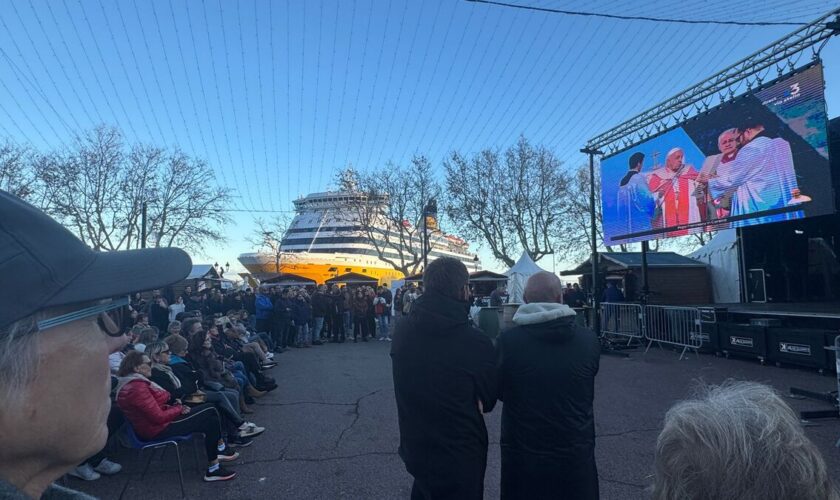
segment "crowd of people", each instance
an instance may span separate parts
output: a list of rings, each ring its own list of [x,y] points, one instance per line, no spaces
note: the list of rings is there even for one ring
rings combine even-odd
[[[69,471],[86,479],[120,472],[120,465],[105,455],[106,443],[115,435],[149,441],[195,434],[202,436],[206,463],[204,481],[227,481],[237,476],[229,467],[265,428],[247,420],[255,400],[278,387],[269,374],[278,351],[327,339],[340,343],[352,323],[356,341],[377,332],[376,315],[390,302],[384,290],[316,290],[310,298],[302,289],[258,289],[250,312],[250,293],[186,292],[167,303],[152,291],[150,301],[129,292],[164,288],[185,278],[191,270],[191,259],[180,249],[164,248],[96,253],[50,217],[10,194],[0,193],[0,274],[29,286],[0,288],[0,498],[90,499],[54,482]],[[501,438],[501,497],[511,499],[595,499],[600,495],[595,455],[594,379],[599,369],[599,344],[592,331],[575,322],[575,311],[563,303],[558,276],[543,271],[529,278],[512,328],[502,332],[495,343],[469,323],[470,294],[467,270],[459,260],[443,257],[432,261],[424,272],[424,289],[409,287],[399,293],[401,320],[383,332],[394,331],[391,354],[400,437],[399,453],[413,479],[412,499],[482,499],[489,440],[483,416],[503,400]],[[821,454],[805,434],[795,413],[770,387],[750,382],[735,382],[709,388],[669,409],[656,445],[651,492],[655,499],[840,499]]]

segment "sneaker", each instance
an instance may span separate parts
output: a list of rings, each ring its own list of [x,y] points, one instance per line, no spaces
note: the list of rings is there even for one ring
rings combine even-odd
[[[227,470],[219,466],[214,472],[207,471],[204,477],[204,481],[208,482],[223,481],[227,481],[232,479],[236,477],[236,472]]]
[[[237,452],[227,448],[223,451],[219,452],[217,457],[220,462],[229,462],[237,460],[241,455]]]
[[[239,436],[235,436],[229,439],[227,445],[230,448],[242,448],[247,447],[253,444],[253,440],[240,434]]]
[[[68,473],[69,475],[87,481],[93,481],[98,479],[102,476],[98,472],[94,470],[92,466],[86,463],[77,467]]]
[[[390,342],[393,340],[391,339],[393,338],[389,337],[385,339],[386,341]]]
[[[107,458],[103,458],[103,460],[93,469],[98,473],[106,475],[111,475],[119,473],[122,469],[121,465],[112,461]]]
[[[274,358],[274,354],[272,352],[268,352],[267,354],[266,352],[266,358],[269,360],[273,360]]]
[[[261,369],[269,369],[277,366],[279,364],[275,362],[267,362],[261,365]]]
[[[258,436],[264,432],[266,428],[257,426],[254,424],[247,421],[244,425],[239,428],[241,437],[251,438]]]

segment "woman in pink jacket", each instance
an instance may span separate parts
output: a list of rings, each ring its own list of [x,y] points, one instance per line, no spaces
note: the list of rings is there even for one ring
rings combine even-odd
[[[141,439],[153,440],[195,433],[203,433],[207,458],[209,465],[204,477],[205,481],[226,481],[234,478],[236,473],[220,467],[220,462],[227,462],[235,460],[239,457],[239,453],[229,450],[221,438],[221,427],[219,414],[212,404],[204,404],[191,408],[183,405],[177,400],[175,405],[169,405],[170,394],[149,379],[151,375],[151,361],[146,355],[137,351],[130,351],[123,360],[118,371],[119,382],[117,388],[116,403]]]

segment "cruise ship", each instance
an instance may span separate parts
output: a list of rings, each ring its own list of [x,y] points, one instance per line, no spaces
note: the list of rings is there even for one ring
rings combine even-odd
[[[292,274],[312,279],[321,284],[331,278],[352,272],[376,278],[381,285],[403,278],[403,274],[381,258],[376,246],[363,226],[359,213],[360,199],[370,203],[388,203],[385,198],[367,201],[361,193],[350,191],[337,191],[311,194],[294,201],[296,214],[280,244],[279,272]],[[442,256],[454,257],[462,261],[470,272],[481,270],[478,256],[468,251],[468,244],[460,238],[437,231],[429,231],[431,250],[428,257],[429,261]],[[244,253],[237,258],[251,274],[269,274],[278,272],[278,264],[273,253]],[[382,235],[391,234],[392,242],[397,232],[396,228],[389,229],[385,221],[374,225],[374,232]],[[385,249],[384,257],[399,262],[399,254],[395,248]],[[412,246],[416,248],[422,246],[418,239]],[[420,238],[421,231],[416,231],[415,238]],[[380,249],[386,246],[379,239]]]

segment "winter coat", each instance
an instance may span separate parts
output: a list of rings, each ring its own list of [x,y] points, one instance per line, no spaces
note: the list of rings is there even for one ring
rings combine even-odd
[[[220,383],[226,387],[233,388],[238,388],[238,384],[231,374],[225,367],[224,363],[216,357],[215,351],[210,350],[205,350],[195,355],[191,354],[190,360],[200,373],[203,381]]]
[[[348,305],[345,299],[344,294],[340,293],[338,294],[334,294],[331,298],[334,305],[335,311],[339,315],[344,313],[347,309]]]
[[[363,318],[367,314],[368,306],[368,301],[366,297],[361,297],[361,298],[354,296],[352,300],[352,313],[354,317],[359,318]]]
[[[480,498],[487,455],[488,438],[484,420],[478,406],[479,400],[485,412],[492,411],[497,399],[495,353],[491,342],[483,333],[470,325],[468,318],[469,304],[430,291],[417,300],[409,316],[401,319],[396,325],[391,351],[394,384],[400,432],[399,452],[409,473],[423,481],[478,482],[469,494],[460,497]]]
[[[305,300],[297,299],[293,301],[292,317],[295,324],[299,326],[307,324],[312,319],[312,310],[310,304]]]
[[[167,391],[140,375],[136,374],[127,377],[121,378],[117,390],[116,402],[125,417],[131,424],[138,436],[143,439],[152,439],[158,435],[174,420],[180,416],[183,407],[179,405],[169,405],[170,395]]]
[[[202,387],[203,381],[200,372],[195,369],[189,361],[176,355],[171,355],[170,362],[170,367],[181,382],[181,387],[185,395],[189,395],[195,393]]]
[[[321,292],[317,292],[312,296],[311,300],[312,316],[317,318],[327,316],[329,309],[329,305],[327,297]]]
[[[186,393],[182,385],[177,386],[167,373],[157,368],[153,364],[152,372],[150,380],[158,385],[170,394],[170,403],[174,403],[175,399],[182,399],[191,393]],[[173,374],[177,379],[177,376],[173,370]],[[180,385],[180,378],[178,381]]]
[[[497,345],[498,356],[499,398],[504,401],[501,431],[502,469],[501,498],[545,499],[549,498],[598,499],[598,481],[594,455],[595,429],[593,408],[594,380],[599,368],[600,347],[597,336],[590,330],[575,325],[575,312],[566,305],[551,303],[533,303],[520,306],[513,319],[516,326],[501,333]]]
[[[291,301],[287,299],[282,297],[278,297],[274,302],[274,321],[281,324],[292,320],[292,305]]]
[[[273,305],[271,299],[268,295],[258,294],[257,293],[255,301],[255,311],[256,319],[263,320],[270,320],[272,316],[273,309]]]

